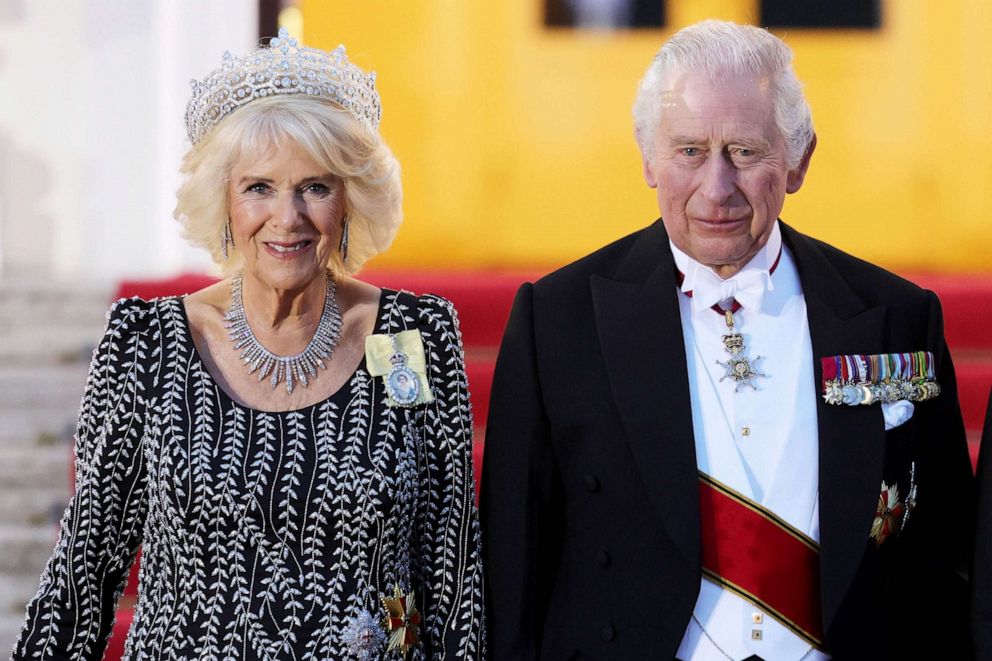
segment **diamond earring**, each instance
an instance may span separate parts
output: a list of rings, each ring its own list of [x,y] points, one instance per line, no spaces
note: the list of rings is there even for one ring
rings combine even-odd
[[[349,237],[349,219],[345,214],[342,224],[342,232],[339,246],[339,250],[341,254],[342,262],[346,262],[348,253]]]
[[[230,220],[228,219],[224,226],[222,237],[222,254],[225,261],[229,258],[229,244],[233,244],[233,239],[231,235]]]

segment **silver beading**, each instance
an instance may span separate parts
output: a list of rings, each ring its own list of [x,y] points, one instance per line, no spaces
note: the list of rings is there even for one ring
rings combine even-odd
[[[292,393],[295,382],[300,382],[306,388],[309,384],[308,377],[317,378],[317,368],[327,369],[325,360],[330,358],[340,336],[342,325],[342,317],[336,299],[336,288],[332,277],[329,272],[326,277],[326,291],[323,309],[316,330],[307,347],[298,354],[290,356],[277,355],[265,348],[255,336],[248,322],[243,302],[242,291],[243,281],[240,276],[233,279],[231,305],[225,317],[225,324],[235,350],[240,352],[240,358],[248,367],[249,374],[258,371],[259,382],[268,376],[273,389],[285,379],[288,394]]]
[[[242,57],[235,57],[229,52],[224,52],[222,64],[201,81],[191,80],[192,94],[187,106],[185,118],[188,137],[193,144],[199,142],[215,125],[232,112],[256,99],[274,95],[302,94],[325,98],[343,107],[368,129],[376,131],[381,118],[381,100],[375,87],[376,73],[366,73],[348,61],[343,44],[329,52],[299,45],[296,39],[291,38],[284,27],[267,47],[261,47]]]

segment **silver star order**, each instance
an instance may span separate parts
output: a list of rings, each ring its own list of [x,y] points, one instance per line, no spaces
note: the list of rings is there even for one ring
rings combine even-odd
[[[717,360],[716,363],[725,368],[726,372],[719,380],[721,382],[730,377],[735,383],[735,393],[740,391],[741,387],[746,385],[757,391],[757,387],[751,381],[756,377],[765,377],[766,375],[753,369],[747,357],[737,355],[731,357],[728,361],[724,362]],[[755,361],[762,359],[762,356],[756,356]]]

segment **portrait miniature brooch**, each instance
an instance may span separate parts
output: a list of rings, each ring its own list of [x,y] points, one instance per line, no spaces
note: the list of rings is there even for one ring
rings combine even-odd
[[[414,329],[392,334],[374,334],[366,337],[366,362],[369,373],[374,377],[382,377],[384,390],[387,396],[386,400],[387,406],[408,408],[430,402],[434,399],[426,374],[426,359],[424,346],[419,330]]]

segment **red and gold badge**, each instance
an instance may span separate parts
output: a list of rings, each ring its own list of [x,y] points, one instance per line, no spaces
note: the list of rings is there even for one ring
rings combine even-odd
[[[898,531],[901,527],[905,506],[899,497],[898,485],[894,484],[888,487],[883,480],[874,520],[871,528],[870,537],[876,541],[876,546],[880,546],[890,534]]]
[[[383,597],[382,601],[387,613],[386,620],[386,629],[390,632],[387,651],[399,650],[404,656],[411,647],[419,642],[418,629],[421,619],[420,613],[416,609],[414,594],[412,590],[406,596],[400,591],[399,586],[394,586],[394,597]]]

